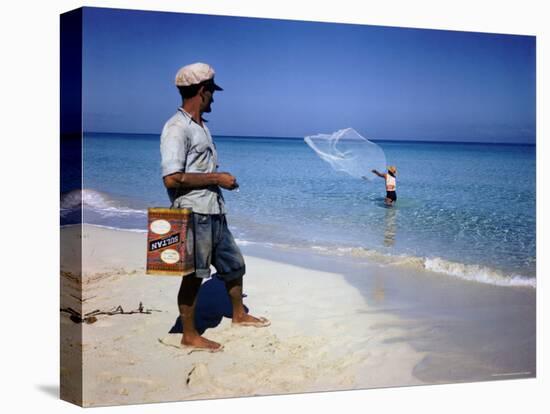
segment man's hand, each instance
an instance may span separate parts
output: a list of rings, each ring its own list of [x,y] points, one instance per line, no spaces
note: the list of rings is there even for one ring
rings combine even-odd
[[[224,189],[233,190],[239,187],[236,178],[232,175],[228,173],[224,172],[218,174],[219,176],[218,181],[218,185]]]

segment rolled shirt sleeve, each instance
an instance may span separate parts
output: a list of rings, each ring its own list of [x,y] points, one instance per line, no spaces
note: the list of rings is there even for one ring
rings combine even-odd
[[[166,125],[162,131],[160,148],[161,156],[161,163],[162,177],[180,172],[185,172],[186,161],[188,145],[189,145],[188,140],[182,128],[178,128],[177,125],[172,124],[170,125]]]

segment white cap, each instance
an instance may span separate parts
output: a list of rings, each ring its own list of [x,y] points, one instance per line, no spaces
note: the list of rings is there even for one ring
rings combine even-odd
[[[175,80],[176,86],[189,86],[199,84],[207,81],[211,81],[213,85],[215,90],[224,90],[214,83],[214,77],[215,73],[213,68],[209,65],[204,63],[197,62],[180,68],[176,75]]]

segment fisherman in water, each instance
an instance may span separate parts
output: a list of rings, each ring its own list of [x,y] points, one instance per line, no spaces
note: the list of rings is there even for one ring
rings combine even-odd
[[[386,173],[381,173],[374,169],[372,172],[378,176],[385,179],[386,193],[385,203],[387,206],[391,206],[395,203],[397,199],[396,192],[396,178],[397,170],[395,166],[389,166]]]

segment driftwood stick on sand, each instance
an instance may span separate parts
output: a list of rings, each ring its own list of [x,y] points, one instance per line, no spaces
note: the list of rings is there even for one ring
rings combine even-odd
[[[96,317],[100,315],[105,315],[109,316],[118,315],[143,314],[150,314],[153,312],[162,312],[161,310],[153,309],[145,309],[141,301],[138,308],[134,310],[128,311],[124,311],[121,305],[115,307],[108,311],[102,311],[98,309],[87,313],[82,317],[81,313],[69,307],[60,309],[60,312],[68,313],[70,314],[70,318],[73,322],[78,323],[86,322],[87,323],[93,323],[98,320]]]

